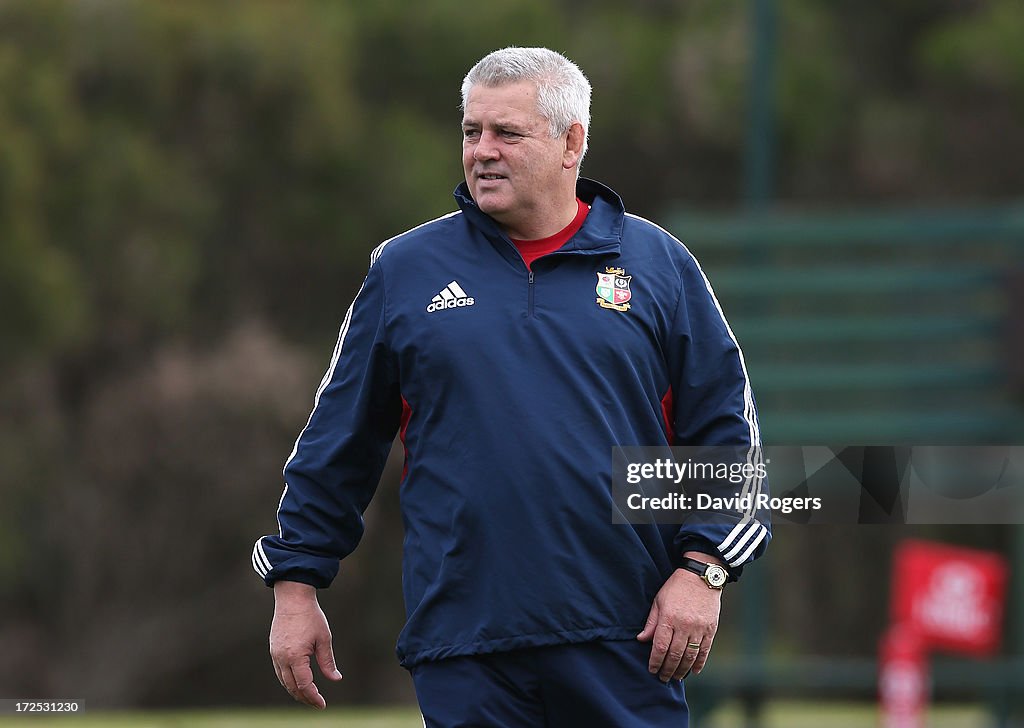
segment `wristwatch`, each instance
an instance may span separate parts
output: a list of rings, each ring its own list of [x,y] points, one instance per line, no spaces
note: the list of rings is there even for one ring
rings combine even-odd
[[[683,557],[681,567],[694,573],[700,576],[710,589],[722,590],[728,579],[728,573],[725,568],[717,564],[707,563],[687,557]]]

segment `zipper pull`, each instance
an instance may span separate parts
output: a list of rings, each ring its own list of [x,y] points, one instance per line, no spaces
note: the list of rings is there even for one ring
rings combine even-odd
[[[534,282],[534,272],[530,269],[529,274],[528,281],[531,286]]]

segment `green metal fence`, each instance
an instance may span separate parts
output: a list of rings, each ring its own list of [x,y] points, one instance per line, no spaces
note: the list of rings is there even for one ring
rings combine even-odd
[[[781,214],[726,218],[677,213],[671,228],[691,244],[709,274],[746,352],[767,438],[778,444],[854,443],[858,444],[1016,442],[1021,434],[1021,391],[1007,353],[1011,302],[1009,283],[1024,257],[1024,206],[980,210],[813,215]]]

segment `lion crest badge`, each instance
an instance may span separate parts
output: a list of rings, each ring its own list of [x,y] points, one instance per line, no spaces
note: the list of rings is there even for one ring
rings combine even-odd
[[[596,290],[597,296],[596,303],[602,307],[622,312],[628,311],[630,307],[629,303],[631,296],[630,283],[632,276],[626,276],[623,268],[606,267],[605,272],[598,272]]]

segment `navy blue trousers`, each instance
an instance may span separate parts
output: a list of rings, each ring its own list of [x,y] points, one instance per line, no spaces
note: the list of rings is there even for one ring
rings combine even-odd
[[[682,683],[671,679],[667,685],[646,670],[651,646],[637,641],[607,641],[531,648],[490,654],[450,658],[419,664],[411,672],[426,728],[573,728],[578,725],[596,728],[688,728],[688,713]]]

